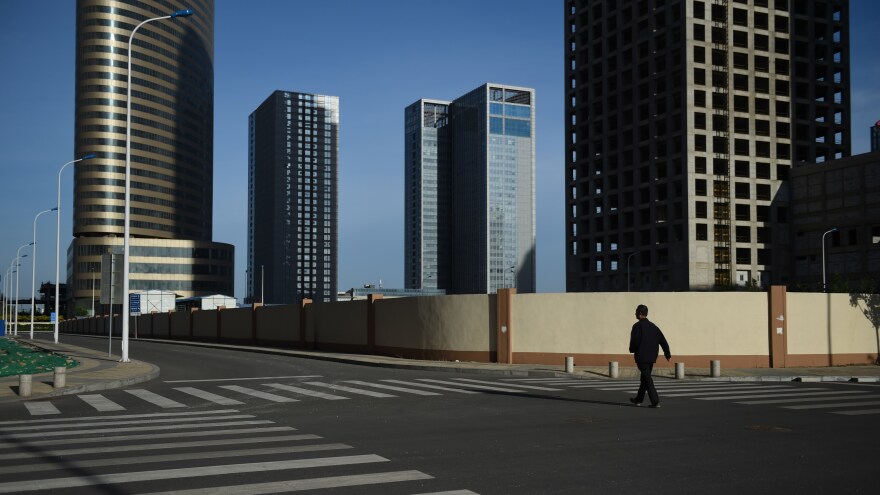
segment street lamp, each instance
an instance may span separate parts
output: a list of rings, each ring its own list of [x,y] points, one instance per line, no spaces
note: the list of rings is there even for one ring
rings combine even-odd
[[[627,292],[631,291],[630,290],[630,262],[631,258],[638,252],[634,252],[630,254],[629,254],[627,258]]]
[[[16,297],[15,306],[14,329],[14,335],[17,336],[18,325],[19,293],[19,288],[20,270],[16,270]],[[29,243],[21,246],[17,251],[16,262],[18,266],[18,260],[22,259],[27,257],[27,254],[21,255],[20,254],[21,249],[31,246],[34,243]]]
[[[54,343],[58,344],[59,324],[60,316],[59,311],[60,295],[60,231],[61,209],[61,176],[64,169],[71,164],[96,157],[96,154],[92,153],[75,160],[65,163],[60,169],[58,173],[57,203],[56,206],[57,215],[56,228],[56,261],[55,284],[55,312],[54,335]]]
[[[42,211],[35,216],[33,224],[33,239],[32,246],[33,244],[32,259],[32,279],[31,300],[30,339],[33,340],[34,323],[35,289],[35,278],[36,256],[36,223],[38,218],[43,214],[58,210],[58,207]]]
[[[833,232],[837,232],[839,229],[835,227],[825,232],[822,237],[822,272],[823,288],[823,292],[827,293],[826,274],[825,247],[825,238],[828,234]]]
[[[124,199],[123,263],[122,310],[122,325],[121,362],[129,362],[128,344],[129,324],[129,302],[130,279],[129,275],[130,261],[130,188],[131,162],[131,107],[132,73],[132,43],[134,36],[140,27],[149,22],[193,15],[193,10],[188,9],[176,11],[166,16],[157,17],[144,20],[131,31],[128,43],[126,117],[126,153]]]

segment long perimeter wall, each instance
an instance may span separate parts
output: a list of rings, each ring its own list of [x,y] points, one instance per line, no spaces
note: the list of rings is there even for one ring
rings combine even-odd
[[[631,362],[628,345],[636,304],[646,304],[650,309],[649,318],[661,327],[669,342],[675,361],[694,367],[706,367],[709,359],[720,359],[725,367],[777,367],[864,364],[877,362],[879,323],[868,318],[878,310],[868,306],[869,300],[845,294],[787,293],[784,287],[774,287],[768,292],[608,293],[517,294],[511,289],[501,289],[498,295],[466,295],[387,299],[375,294],[365,301],[342,302],[144,315],[131,318],[132,337],[203,341],[384,355],[418,359],[545,364],[563,364],[565,356],[574,356],[576,365],[606,365],[608,361]],[[63,332],[108,335],[108,318],[88,318],[62,322]],[[117,336],[121,326],[117,316],[112,331]]]

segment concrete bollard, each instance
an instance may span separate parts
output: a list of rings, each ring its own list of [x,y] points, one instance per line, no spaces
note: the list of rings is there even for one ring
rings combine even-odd
[[[66,367],[54,367],[54,377],[53,386],[55,389],[62,388],[66,386]]]
[[[721,369],[720,360],[710,360],[710,376],[713,377],[720,377],[721,375]]]
[[[619,371],[618,362],[614,361],[610,361],[612,362],[609,362],[609,377],[614,378],[618,378],[619,376]]]
[[[32,375],[28,374],[26,375],[19,375],[19,397],[30,397],[32,393]]]
[[[685,368],[684,363],[678,362],[676,363],[675,364],[675,379],[683,379],[685,375]]]
[[[566,373],[573,373],[574,371],[574,358],[570,356],[569,357],[565,357],[565,369]]]

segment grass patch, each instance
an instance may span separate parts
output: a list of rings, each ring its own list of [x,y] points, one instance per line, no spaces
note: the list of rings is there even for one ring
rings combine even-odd
[[[62,355],[29,346],[8,338],[0,338],[0,376],[14,376],[24,374],[35,374],[55,371],[55,367],[73,368],[79,364],[75,359]]]

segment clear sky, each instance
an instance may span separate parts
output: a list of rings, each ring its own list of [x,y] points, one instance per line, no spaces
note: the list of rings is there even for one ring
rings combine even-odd
[[[236,298],[244,298],[247,214],[247,117],[275,89],[340,96],[340,190],[339,289],[382,281],[386,287],[403,287],[403,108],[420,98],[452,99],[488,81],[536,88],[536,204],[538,291],[564,292],[564,13],[562,1],[536,0],[448,0],[433,2],[416,0],[326,1],[286,0],[217,0],[215,26],[214,240],[236,245]],[[71,0],[42,0],[36,10],[32,1],[0,0],[0,233],[0,276],[4,275],[19,246],[32,242],[34,215],[55,206],[58,169],[73,156],[75,32],[75,2]],[[880,119],[880,59],[875,33],[880,23],[880,1],[851,0],[852,153],[868,151],[868,127]],[[54,280],[55,218],[52,213],[40,216],[37,226],[37,282]],[[68,166],[62,179],[62,276],[64,280],[64,254],[72,236],[72,170]],[[19,289],[24,298],[30,291],[31,248],[27,248]]]

